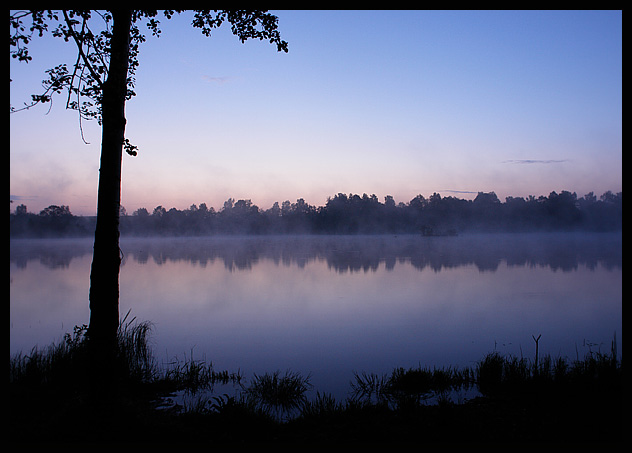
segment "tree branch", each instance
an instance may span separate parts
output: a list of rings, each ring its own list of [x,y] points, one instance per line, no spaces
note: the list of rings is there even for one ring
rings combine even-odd
[[[78,53],[76,63],[74,64],[73,75],[72,73],[70,84],[69,83],[68,96],[66,106],[67,110],[69,108],[71,93],[72,95],[72,88],[74,83],[75,75],[76,75],[81,57],[81,53]],[[85,29],[86,22],[85,17],[82,26],[82,35]],[[79,98],[79,88],[77,92]]]
[[[72,26],[72,24],[67,14],[66,10],[63,10],[64,17],[69,29],[69,33],[73,38],[77,45],[78,51],[86,66],[90,72],[92,76],[97,82],[102,90],[103,88],[103,82],[92,66],[90,62],[83,51],[83,44],[76,35]]]

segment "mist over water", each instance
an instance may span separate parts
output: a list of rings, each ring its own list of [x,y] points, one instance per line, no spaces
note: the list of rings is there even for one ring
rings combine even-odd
[[[534,351],[532,335],[541,335],[540,352],[574,358],[590,351],[608,351],[615,333],[622,354],[622,233],[592,234],[549,233],[545,234],[486,234],[451,237],[423,237],[414,235],[338,236],[253,236],[191,238],[123,238],[120,245],[124,254],[120,282],[120,313],[154,322],[153,345],[158,360],[167,362],[175,357],[211,360],[218,369],[240,370],[246,374],[289,369],[311,375],[315,389],[344,397],[354,371],[387,373],[397,366],[469,366],[493,350],[532,358]],[[12,240],[10,260],[10,331],[11,353],[56,341],[75,326],[89,322],[88,295],[92,240],[53,240]]]

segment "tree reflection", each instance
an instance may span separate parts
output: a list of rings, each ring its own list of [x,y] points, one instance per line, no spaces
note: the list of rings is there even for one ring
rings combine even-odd
[[[581,265],[594,270],[598,264],[608,269],[620,269],[622,265],[622,238],[620,233],[596,234],[581,234],[547,233],[543,234],[487,234],[452,237],[423,237],[411,235],[389,236],[257,236],[157,239],[122,239],[121,245],[126,261],[131,259],[143,265],[151,261],[158,265],[183,261],[204,267],[218,260],[230,271],[248,271],[262,261],[270,261],[279,266],[295,266],[302,268],[315,261],[325,261],[328,268],[340,273],[351,272],[376,272],[382,265],[388,271],[399,265],[410,265],[421,272],[427,269],[437,272],[461,266],[475,266],[480,272],[495,272],[503,262],[508,266],[542,266],[565,272],[575,270]],[[10,261],[23,269],[30,260],[37,260],[43,265],[50,268],[68,267],[72,259],[91,253],[91,244],[84,240],[20,240],[11,242]]]

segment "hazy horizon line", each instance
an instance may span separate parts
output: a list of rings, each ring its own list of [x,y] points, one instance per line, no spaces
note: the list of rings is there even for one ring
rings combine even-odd
[[[531,194],[526,196],[506,196],[504,202],[497,196],[501,203],[505,203],[507,198],[520,198],[527,199],[531,197],[539,198],[549,196],[554,192],[558,194],[564,192],[568,192],[576,194],[577,198],[580,199],[591,193],[598,198],[594,191],[586,192],[581,198],[574,190],[573,192],[563,189],[558,192],[553,190],[547,195],[535,195]],[[442,189],[444,190],[432,192],[441,196],[441,192],[447,192],[453,194],[496,194],[495,191],[475,191],[448,189]],[[41,197],[37,195],[16,195],[10,194],[10,203],[39,199]],[[369,195],[365,192],[361,195],[358,193],[352,193],[338,192],[332,196],[328,196],[327,199],[333,198],[341,194],[350,198],[354,196],[358,196],[362,198],[366,195],[369,197],[378,196],[374,193]],[[238,198],[228,197],[223,203],[233,200],[233,203],[240,201],[249,201],[252,205],[262,210],[268,210],[254,203],[251,198]],[[207,209],[216,209],[212,206],[208,206],[206,202],[200,202],[199,204],[193,203],[187,208],[183,208],[182,210],[188,209],[194,205],[198,207],[203,204],[207,205]],[[285,201],[293,204],[288,198],[282,202],[276,201],[272,202],[270,209],[276,204],[282,205]],[[324,207],[326,203],[319,206],[315,205],[311,205],[305,201],[303,197],[298,197],[295,202],[302,200],[308,205],[316,207]],[[164,207],[167,211],[171,209],[179,209],[174,206],[167,209],[164,204],[158,204],[153,208]],[[616,192],[611,190],[607,190],[600,195],[604,195],[609,192],[615,195],[622,192],[622,190]],[[432,195],[427,197],[420,193],[408,200],[408,203],[420,195],[427,199]],[[70,205],[62,204],[51,204],[48,206],[67,206],[70,210]],[[93,214],[78,214],[78,216],[96,216],[96,212]],[[385,201],[387,197],[391,197],[395,200],[389,193],[381,198]],[[396,202],[397,206],[402,203],[408,204],[405,202]],[[28,213],[28,206],[24,203],[19,203],[25,205]],[[149,209],[142,205],[139,209],[144,208]],[[125,204],[121,204],[121,207],[125,208]],[[223,207],[223,204],[219,209],[220,211]],[[459,199],[465,200],[463,197]]]

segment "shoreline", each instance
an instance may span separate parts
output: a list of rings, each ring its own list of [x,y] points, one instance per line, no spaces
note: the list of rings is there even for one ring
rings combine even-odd
[[[52,442],[150,442],[159,439],[165,442],[189,442],[215,444],[226,442],[282,443],[431,442],[563,442],[580,439],[586,442],[617,442],[622,440],[622,362],[617,357],[616,337],[609,353],[593,352],[575,361],[543,355],[532,360],[490,353],[470,368],[397,368],[389,375],[356,373],[351,396],[343,402],[312,387],[308,377],[290,371],[269,373],[248,378],[240,374],[214,370],[212,364],[196,361],[178,363],[166,370],[156,369],[154,364],[138,356],[131,357],[133,367],[121,370],[105,385],[110,387],[108,398],[101,398],[103,388],[96,391],[85,378],[84,343],[80,328],[61,345],[52,345],[45,351],[12,357],[10,364],[10,426],[13,439]],[[186,407],[163,406],[164,399],[180,391],[195,396],[214,388],[214,384],[231,384],[240,389],[237,395],[203,396]],[[448,396],[450,391],[459,388],[476,388],[482,395],[456,403]],[[125,326],[125,335],[132,334],[146,324]],[[430,395],[437,396],[436,404],[426,404]],[[316,398],[307,399],[306,393],[316,390]],[[140,349],[148,347],[144,338]]]

